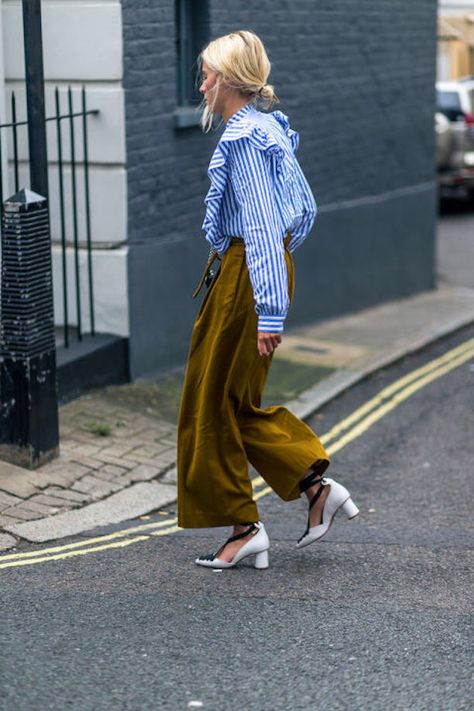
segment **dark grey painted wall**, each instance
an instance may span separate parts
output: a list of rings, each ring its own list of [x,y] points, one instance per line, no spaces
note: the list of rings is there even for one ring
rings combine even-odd
[[[434,287],[435,184],[433,115],[436,56],[436,3],[432,0],[339,0],[261,0],[238,4],[229,0],[210,0],[210,38],[241,28],[253,29],[264,39],[273,66],[270,78],[282,103],[274,106],[290,116],[291,123],[301,136],[299,159],[313,189],[320,210],[312,233],[296,254],[297,288],[288,326],[345,313],[379,302]],[[178,130],[173,127],[173,113],[176,107],[176,82],[174,1],[123,0],[129,218],[130,363],[132,377],[184,362],[197,303],[190,299],[208,253],[201,226],[204,215],[203,199],[208,188],[207,166],[218,135],[204,136],[198,127]]]

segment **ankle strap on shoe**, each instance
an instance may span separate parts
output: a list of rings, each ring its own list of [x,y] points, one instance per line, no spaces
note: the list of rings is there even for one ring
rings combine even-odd
[[[304,493],[305,491],[316,483],[320,483],[325,481],[323,476],[313,471],[299,483],[299,488],[301,493]]]
[[[255,530],[258,530],[258,525],[257,527],[255,523],[251,523],[250,525],[249,523],[249,528],[241,534],[237,534],[233,536],[228,539],[227,540],[225,545],[226,545],[231,542],[244,538]],[[247,525],[248,524],[243,524],[243,525]]]

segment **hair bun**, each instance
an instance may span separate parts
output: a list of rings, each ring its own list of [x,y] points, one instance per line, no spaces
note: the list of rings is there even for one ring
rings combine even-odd
[[[274,91],[274,87],[269,84],[263,84],[258,91],[258,95],[266,102],[270,105],[274,103],[279,101]]]

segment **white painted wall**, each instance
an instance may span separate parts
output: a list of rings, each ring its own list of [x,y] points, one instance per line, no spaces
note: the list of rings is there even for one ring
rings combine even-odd
[[[74,107],[79,108],[81,86],[86,85],[89,109],[99,109],[99,114],[88,119],[89,149],[89,176],[91,203],[91,237],[93,244],[93,261],[97,330],[124,335],[129,334],[127,283],[127,196],[124,96],[122,85],[123,63],[121,4],[118,0],[43,0],[42,7],[46,114],[50,117],[54,112],[54,87],[59,86],[62,108],[67,109],[67,87],[72,86]],[[20,0],[0,0],[2,11],[2,38],[5,71],[6,115],[10,120],[9,99],[11,89],[15,90],[19,116],[26,117],[22,16]],[[56,146],[56,125],[50,121],[48,128],[49,181],[52,237],[54,244],[62,238],[59,215],[59,181]],[[61,251],[58,246],[53,248],[53,261],[55,292],[55,320],[60,326],[63,312]],[[84,168],[78,165],[77,174],[79,221],[78,228],[80,244],[85,244],[84,185]],[[66,165],[64,175],[66,198],[66,241],[71,245],[74,237],[71,216],[71,169]],[[19,136],[19,153],[21,161],[20,186],[28,185],[27,166],[27,135],[24,129]],[[63,162],[70,157],[69,122],[62,121]],[[70,280],[71,295],[68,310],[71,325],[75,323],[74,282]],[[87,321],[87,298],[83,297],[83,328]],[[86,267],[86,250],[80,255],[81,271]],[[81,121],[76,119],[75,128],[77,138],[81,137]],[[76,160],[82,160],[79,139],[76,146]],[[81,274],[82,289],[86,283],[87,274]],[[68,266],[72,259],[72,250],[68,250]],[[10,163],[9,177],[12,188],[12,167]],[[11,158],[12,144],[11,136],[8,149]],[[74,272],[68,268],[68,276]]]
[[[99,115],[88,118],[88,136],[89,158],[92,162],[89,168],[90,195],[93,243],[101,246],[105,243],[123,243],[126,239],[126,184],[125,161],[125,123],[123,93],[120,85],[101,88],[92,85],[86,87],[88,107],[100,110]],[[53,241],[59,240],[61,234],[58,210],[59,206],[59,189],[57,143],[56,138],[57,127],[55,122],[49,122],[47,128],[48,143],[51,226]],[[55,114],[54,83],[49,83],[45,89],[46,115],[50,116]],[[61,130],[63,143],[63,161],[70,156],[70,134],[68,121],[63,121]],[[78,203],[81,208],[84,204],[84,167],[79,166],[76,173]],[[18,149],[20,160],[26,164],[28,153],[27,132],[23,130],[19,132]],[[67,164],[63,175],[67,205],[71,205],[71,170]],[[76,121],[76,161],[83,161],[82,143],[79,139],[82,135],[81,121]],[[24,85],[17,85],[14,90],[20,107],[24,107],[26,100]],[[72,88],[73,106],[79,110],[81,99],[81,88],[75,84]],[[66,111],[68,102],[67,86],[60,84],[60,99],[62,110]],[[10,131],[8,154],[13,155],[13,139]],[[13,166],[10,172],[10,184],[13,185]],[[68,220],[72,214],[71,209],[65,209]],[[66,233],[69,241],[72,233],[69,228]],[[79,216],[82,227],[84,216],[82,212]]]
[[[42,5],[44,60],[44,74],[48,80],[96,80],[120,81],[122,77],[122,38],[121,7],[119,1],[89,0],[43,0]],[[7,76],[11,79],[24,79],[24,63],[23,52],[16,51],[22,44],[21,2],[17,0],[4,0],[5,28],[4,38],[6,50],[5,63]]]
[[[474,13],[474,0],[438,0],[438,7],[440,14],[450,15],[461,14],[467,14]]]
[[[441,49],[438,49],[437,60],[437,81],[449,81],[451,77],[450,69],[449,54],[445,51]]]
[[[126,294],[127,280],[127,251],[126,246],[115,250],[95,249],[93,256],[93,284],[95,327],[97,332],[108,332],[123,336],[128,336],[128,301],[122,297]],[[62,269],[62,251],[59,247],[53,246],[53,278],[56,321],[62,325],[64,321]],[[80,293],[82,328],[85,333],[90,329],[87,259],[87,253],[81,249],[80,256]],[[68,304],[68,319],[69,325],[77,325],[75,281],[69,277],[67,298]],[[66,251],[66,273],[71,278],[75,271],[74,259],[74,252],[71,248]]]

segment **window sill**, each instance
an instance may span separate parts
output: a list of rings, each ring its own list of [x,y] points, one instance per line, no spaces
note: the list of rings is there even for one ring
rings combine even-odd
[[[176,108],[173,115],[174,119],[174,127],[179,129],[191,127],[199,125],[202,112],[195,106],[181,106]]]

